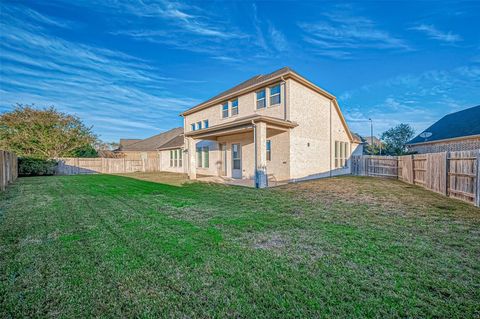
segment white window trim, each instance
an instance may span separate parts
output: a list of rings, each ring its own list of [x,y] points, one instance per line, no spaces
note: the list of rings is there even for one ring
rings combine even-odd
[[[267,92],[266,88],[265,88],[255,91],[254,96],[255,106],[255,110],[263,110],[267,108],[268,107]],[[266,92],[265,93],[265,97],[261,99],[258,99],[256,94],[262,91]],[[260,108],[258,106],[258,101],[263,99],[265,102],[265,106]]]
[[[239,102],[237,97],[236,99],[234,99],[229,102],[230,104],[230,117],[233,117],[238,115],[239,113]],[[237,101],[237,106],[235,107],[233,107],[233,102],[236,101]],[[237,113],[235,114],[233,114],[233,110],[236,109]]]
[[[230,106],[228,101],[226,102],[221,104],[220,111],[221,109],[221,117],[222,119],[226,119],[230,117]],[[227,112],[227,116],[224,116],[224,111],[226,111]],[[226,105],[227,106],[226,110],[224,110],[224,106]]]
[[[269,95],[268,101],[269,103],[268,107],[272,107],[279,106],[282,104],[282,87],[280,83],[279,84],[273,85],[268,88],[269,93],[268,97]],[[270,102],[273,95],[274,96],[276,96],[277,94],[280,98],[280,102],[275,104],[271,104]],[[276,86],[279,86],[279,93],[274,94],[274,95],[271,94],[271,89]]]

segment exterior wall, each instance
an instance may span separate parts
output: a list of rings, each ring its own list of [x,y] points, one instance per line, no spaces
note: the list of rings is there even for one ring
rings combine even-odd
[[[358,156],[363,155],[364,148],[364,144],[354,143],[352,143],[352,147],[351,156]]]
[[[196,142],[196,147],[209,146],[210,151],[209,158],[209,168],[199,168],[197,162],[197,174],[203,175],[224,176],[232,178],[232,144],[241,144],[242,174],[242,178],[249,179],[254,179],[255,165],[253,131],[245,133],[219,137],[217,141],[207,141],[205,140]],[[289,180],[289,132],[280,132],[271,130],[267,130],[267,139],[271,141],[272,148],[271,160],[267,162],[267,173],[269,177],[277,181]],[[220,144],[226,144],[226,175],[223,174],[222,158],[223,154],[220,150]]]
[[[259,110],[256,109],[256,92],[252,92],[238,96],[238,114],[227,118],[222,118],[222,105],[226,100],[225,100],[220,103],[210,107],[185,116],[185,128],[184,126],[185,133],[191,131],[191,124],[202,121],[202,128],[203,126],[203,120],[209,120],[209,127],[220,124],[228,123],[233,121],[238,118],[256,114],[284,119],[284,85],[281,85],[281,103],[277,105],[271,106],[269,104],[269,85],[266,89],[267,107]],[[236,98],[228,100],[230,102]],[[229,105],[229,107],[229,113],[231,110]]]
[[[186,154],[182,151],[182,167],[171,167],[170,164],[170,150],[161,150],[163,151],[159,151],[160,155],[160,166],[162,171],[172,172],[179,173],[184,173],[186,172],[187,158]]]
[[[413,152],[421,153],[432,153],[450,151],[458,151],[475,150],[480,149],[480,137],[475,138],[458,140],[447,141],[443,142],[435,142],[417,145],[409,146],[409,150]]]
[[[170,150],[163,150],[161,151],[147,151],[143,152],[139,151],[123,151],[124,158],[131,160],[141,160],[142,156],[148,159],[159,159],[160,166],[160,170],[163,171],[181,173],[186,173],[186,159],[187,161],[186,155],[182,152],[183,157],[182,158],[182,167],[170,167]]]
[[[289,79],[288,82],[289,99],[288,104],[290,115],[289,120],[297,122],[299,125],[290,132],[290,179],[305,179],[323,177],[333,175],[346,174],[350,173],[350,163],[348,163],[347,168],[339,169],[335,169],[334,154],[335,141],[347,142],[349,146],[348,149],[350,154],[352,148],[348,135],[334,106],[329,99],[293,80]],[[332,126],[330,131],[330,121]],[[347,158],[350,159],[349,153]]]
[[[210,127],[233,121],[237,118],[257,114],[284,119],[298,123],[299,125],[288,132],[281,132],[268,129],[266,138],[272,141],[272,160],[267,162],[267,174],[277,181],[292,180],[298,180],[331,176],[350,173],[350,158],[352,152],[363,152],[363,145],[351,143],[346,129],[343,124],[334,104],[326,97],[292,79],[287,79],[286,83],[281,85],[281,104],[276,106],[269,106],[269,92],[267,88],[267,108],[256,111],[256,94],[252,92],[239,96],[239,115],[222,119],[222,103],[210,107],[185,116],[185,132],[190,132],[191,124],[199,121],[208,120]],[[196,146],[208,145],[210,149],[210,168],[197,168],[196,173],[202,175],[220,175],[221,161],[221,155],[219,149],[219,143],[226,143],[227,149],[227,177],[231,177],[232,171],[231,144],[236,143],[242,144],[242,172],[243,178],[254,178],[254,155],[253,132],[220,137],[217,141],[197,141]],[[347,151],[347,166],[342,168],[335,168],[335,141],[346,142],[348,146]],[[285,114],[284,102],[287,106],[287,114]]]

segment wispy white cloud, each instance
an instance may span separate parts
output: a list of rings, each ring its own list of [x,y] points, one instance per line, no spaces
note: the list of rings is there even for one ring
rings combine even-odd
[[[456,111],[473,106],[470,101],[480,101],[480,67],[472,66],[466,66],[448,70],[432,70],[419,74],[401,75],[379,82],[367,85],[355,90],[345,92],[338,97],[352,129],[363,134],[368,134],[368,118],[374,118],[376,131],[380,133],[393,126],[402,122],[410,124],[418,131],[423,130],[444,115]]]
[[[362,49],[377,50],[386,49],[404,51],[413,50],[408,43],[404,40],[398,37],[393,36],[388,32],[379,28],[373,21],[365,17],[353,15],[348,9],[344,9],[324,14],[324,20],[313,22],[303,22],[299,23],[299,27],[304,31],[303,40],[314,47],[313,51],[320,55],[338,58],[346,58],[352,55],[353,51]]]
[[[181,124],[177,114],[200,101],[183,96],[177,96],[170,91],[170,86],[193,81],[164,76],[147,61],[139,59],[121,52],[72,42],[50,35],[44,30],[23,20],[18,16],[3,11],[0,21],[0,53],[2,65],[0,72],[0,112],[8,110],[16,103],[29,104],[34,103],[39,106],[55,105],[61,110],[79,115],[105,139],[119,138],[118,131],[113,133],[112,128],[124,128],[127,133],[135,127],[138,131],[136,137],[143,137],[168,129],[173,125]]]
[[[258,48],[262,50],[262,54],[265,56],[270,56],[271,53],[278,53],[285,52],[289,50],[290,46],[286,37],[271,21],[260,18],[256,4],[252,4],[253,20],[253,24],[255,32],[254,43]]]
[[[460,35],[452,33],[451,31],[447,32],[444,32],[437,29],[434,25],[430,24],[431,25],[425,24],[421,24],[410,28],[412,30],[414,30],[422,32],[432,39],[438,40],[445,43],[452,44],[462,41],[462,37]]]
[[[287,40],[284,34],[276,28],[275,27],[274,25],[270,23],[269,28],[269,34],[273,45],[276,50],[280,52],[286,51],[289,49],[289,45]]]

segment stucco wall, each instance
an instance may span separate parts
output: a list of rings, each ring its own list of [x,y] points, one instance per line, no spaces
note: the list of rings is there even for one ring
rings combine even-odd
[[[187,158],[185,153],[182,150],[182,167],[171,167],[170,164],[170,150],[163,150],[158,153],[160,153],[160,157],[161,169],[163,171],[179,173],[185,173],[186,171],[186,162]]]
[[[363,152],[364,144],[362,144],[352,143],[352,152],[351,156],[358,156],[363,155]]]
[[[238,114],[234,116],[230,116],[227,118],[222,118],[222,105],[226,100],[222,101],[222,102],[203,110],[185,116],[185,132],[191,131],[191,124],[202,121],[202,129],[203,127],[203,121],[208,119],[210,128],[215,125],[231,122],[240,117],[243,117],[255,114],[263,115],[272,117],[283,118],[284,110],[284,85],[281,85],[281,103],[273,106],[269,106],[269,93],[268,89],[270,86],[266,87],[267,91],[266,92],[267,107],[257,110],[256,107],[256,91],[241,95],[238,98],[239,103],[238,110]],[[229,100],[230,101],[234,100],[235,98]]]
[[[349,138],[338,114],[332,102],[332,105],[329,99],[295,81],[290,79],[288,84],[290,97],[289,104],[290,120],[298,123],[298,127],[294,128],[290,134],[290,175],[291,179],[300,179],[313,178],[342,174],[348,174],[351,169],[335,169],[334,156],[335,141],[341,141],[349,143],[349,149],[351,152],[351,147]],[[332,125],[331,134],[332,138],[330,141],[330,121]],[[330,108],[331,110],[331,122],[330,119]]]
[[[441,142],[410,146],[408,150],[419,153],[430,153],[450,151],[458,151],[475,150],[480,149],[480,138],[476,137],[476,138],[465,139],[461,140],[454,140],[445,142]]]

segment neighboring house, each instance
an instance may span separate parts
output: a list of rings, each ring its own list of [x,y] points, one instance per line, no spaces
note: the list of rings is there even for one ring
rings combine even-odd
[[[166,132],[141,140],[132,143],[128,143],[133,140],[121,139],[120,142],[120,147],[114,152],[123,154],[124,158],[133,160],[154,159],[158,160],[159,169],[163,171],[180,172],[184,172],[183,160],[184,132],[183,127],[177,127]],[[126,143],[123,141],[129,141]]]
[[[359,134],[351,132],[353,140],[353,145],[355,145],[357,146],[352,149],[352,156],[356,156],[363,155],[364,153],[364,148],[366,143],[362,137]]]
[[[407,144],[410,151],[420,153],[429,153],[449,151],[475,150],[480,149],[480,105],[459,112],[448,114],[421,133]]]
[[[375,136],[373,136],[373,145],[377,146],[381,146],[383,143]],[[371,145],[372,145],[372,137],[370,136],[364,136],[363,138],[368,146]]]
[[[197,174],[222,176],[239,179],[255,179],[258,187],[266,187],[266,177],[279,181],[293,181],[344,174],[350,173],[350,155],[361,145],[361,141],[353,138],[342,114],[335,96],[320,88],[289,68],[283,68],[269,74],[256,76],[182,113],[184,120],[184,128],[186,156],[185,169],[191,179],[195,179]]]

